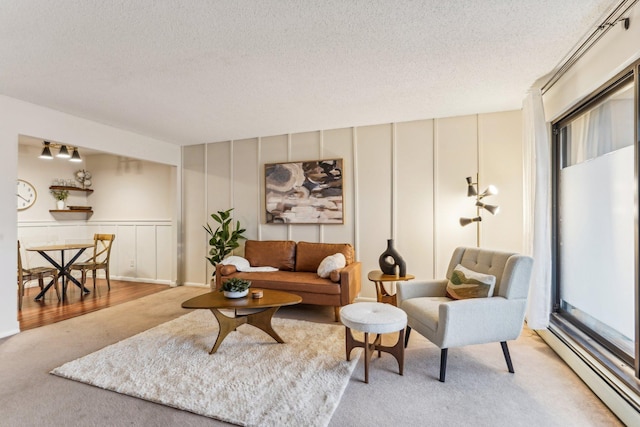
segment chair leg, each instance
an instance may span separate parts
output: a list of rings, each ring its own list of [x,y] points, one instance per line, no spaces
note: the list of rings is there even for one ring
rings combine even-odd
[[[60,293],[58,278],[57,275],[56,277],[52,277],[52,281],[54,282],[54,286],[58,300],[59,301],[61,300]]]
[[[510,355],[507,344],[506,340],[505,342],[500,343],[502,348],[506,363],[507,363],[508,370],[510,373],[514,373],[514,371]]]
[[[94,292],[96,289],[96,279],[97,271],[95,268],[93,271],[92,269],[93,277],[93,286]]]
[[[404,340],[404,347],[406,348],[408,344],[409,338],[411,331],[412,330],[410,326],[407,325],[406,330],[406,334]]]
[[[23,296],[24,292],[24,284],[22,283],[18,283],[18,310],[20,311],[22,307]]]
[[[108,287],[108,290],[110,290],[110,277],[109,270],[108,266],[105,270],[106,279]],[[336,308],[337,312],[337,320],[335,321],[339,321],[339,308]]]
[[[340,306],[334,306],[334,316],[335,322],[340,322]],[[108,274],[107,272],[107,276],[108,278]]]
[[[445,349],[441,349],[441,357],[440,370],[440,374],[439,381],[444,383],[445,381],[447,358],[448,348],[443,348]]]

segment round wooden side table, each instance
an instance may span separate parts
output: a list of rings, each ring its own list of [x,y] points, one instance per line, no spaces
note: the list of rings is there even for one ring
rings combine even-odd
[[[368,273],[368,279],[376,284],[377,302],[388,303],[397,307],[397,299],[396,294],[389,294],[384,286],[384,282],[389,282],[406,281],[414,279],[415,276],[408,274],[404,276],[388,275],[379,270],[375,270]]]

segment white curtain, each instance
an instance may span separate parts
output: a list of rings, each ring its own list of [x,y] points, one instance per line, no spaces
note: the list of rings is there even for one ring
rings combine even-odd
[[[549,136],[547,125],[545,119],[541,93],[540,89],[532,89],[527,95],[523,103],[523,129],[524,191],[525,196],[524,217],[524,240],[527,253],[534,258],[534,263],[526,315],[528,326],[533,329],[545,329],[549,324],[549,318],[551,310],[551,237],[551,166]]]

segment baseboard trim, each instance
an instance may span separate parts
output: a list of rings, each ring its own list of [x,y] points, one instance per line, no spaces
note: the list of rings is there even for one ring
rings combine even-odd
[[[640,414],[636,408],[640,407],[640,397],[617,378],[610,374],[601,363],[590,355],[579,346],[565,333],[557,329],[535,330],[538,334],[605,404],[625,425],[640,425]]]
[[[7,331],[0,332],[0,339],[15,335],[16,334],[20,333],[19,325],[16,321],[17,325],[15,328],[7,330]]]

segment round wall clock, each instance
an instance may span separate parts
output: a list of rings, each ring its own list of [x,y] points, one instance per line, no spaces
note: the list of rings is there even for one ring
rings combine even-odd
[[[32,184],[24,180],[18,179],[17,182],[17,210],[23,210],[27,209],[32,206],[35,202],[37,197],[37,193],[35,189]]]

